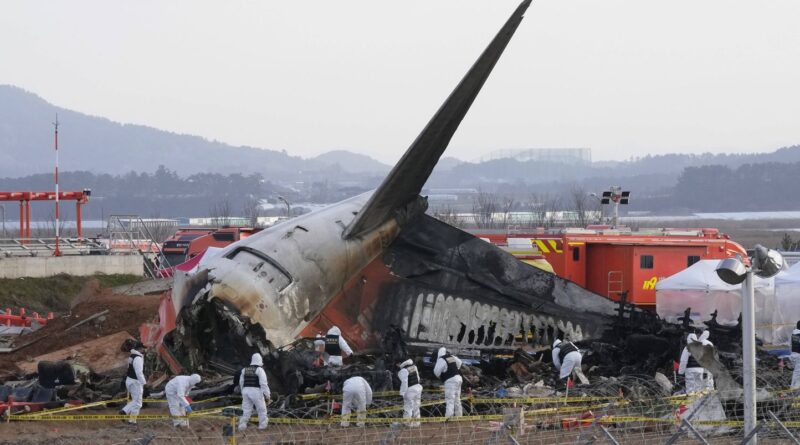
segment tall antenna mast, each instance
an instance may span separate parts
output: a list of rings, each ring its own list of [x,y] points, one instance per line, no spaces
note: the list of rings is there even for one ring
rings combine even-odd
[[[58,120],[58,116],[56,113],[56,121],[53,123],[55,131],[54,137],[55,157],[55,172],[54,176],[55,184],[55,249],[53,255],[56,256],[61,256],[60,247],[60,239],[59,227],[60,223],[59,204],[59,179],[58,170],[59,164],[58,141],[58,128],[59,124]]]

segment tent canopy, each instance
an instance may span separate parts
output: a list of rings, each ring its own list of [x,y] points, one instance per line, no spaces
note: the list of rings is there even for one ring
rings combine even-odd
[[[719,278],[715,271],[721,260],[702,260],[697,262],[688,268],[669,277],[658,281],[656,286],[656,290],[692,290],[715,291],[737,291],[741,289],[741,285],[733,285],[726,283]],[[755,277],[754,284],[754,288],[771,288],[773,285],[773,279],[764,279],[759,277]],[[800,273],[797,278],[800,279]]]

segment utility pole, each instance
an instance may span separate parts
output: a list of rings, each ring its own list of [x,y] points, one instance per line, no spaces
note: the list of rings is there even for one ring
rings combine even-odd
[[[57,113],[56,116],[56,121],[53,123],[55,131],[54,137],[55,157],[55,171],[54,175],[55,185],[55,249],[53,255],[56,256],[61,256],[60,245],[60,239],[59,227],[60,223],[59,204],[59,179],[58,170],[59,164],[58,141],[58,129],[59,123]]]
[[[278,196],[277,199],[282,201],[286,204],[287,208],[287,219],[290,219],[291,217],[291,206],[290,202],[283,197],[282,196]]]

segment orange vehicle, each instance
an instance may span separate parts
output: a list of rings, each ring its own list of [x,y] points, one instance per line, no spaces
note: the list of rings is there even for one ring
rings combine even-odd
[[[502,247],[521,259],[529,253],[519,251],[515,246],[526,246],[544,256],[556,274],[596,293],[617,301],[624,294],[628,302],[641,306],[655,308],[655,287],[657,282],[682,270],[702,259],[721,259],[739,256],[747,259],[747,253],[743,247],[715,229],[709,228],[685,229],[656,229],[637,231],[626,229],[613,229],[607,226],[591,226],[587,229],[571,228],[554,231],[538,230],[532,233],[476,234],[480,238]]]
[[[174,267],[191,259],[204,252],[210,247],[223,247],[247,237],[262,230],[261,228],[243,227],[224,227],[220,228],[181,228],[162,244],[162,251],[168,264],[163,264],[164,268]]]

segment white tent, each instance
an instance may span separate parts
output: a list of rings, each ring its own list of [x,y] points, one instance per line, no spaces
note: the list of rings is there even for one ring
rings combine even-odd
[[[774,342],[777,344],[790,344],[791,333],[800,318],[800,264],[799,262],[786,271],[778,274],[775,278],[775,308],[773,320],[773,324],[775,328],[775,335]]]
[[[691,307],[691,317],[695,326],[704,327],[703,322],[709,320],[713,311],[717,311],[717,320],[719,324],[733,326],[737,324],[741,309],[741,285],[731,285],[722,281],[715,272],[720,260],[702,260],[688,268],[658,282],[656,286],[656,311],[660,317],[670,322],[681,323],[678,319],[683,316],[686,309]],[[767,343],[774,342],[773,320],[775,316],[775,303],[774,278],[764,279],[756,277],[754,281],[756,313],[756,335]]]

